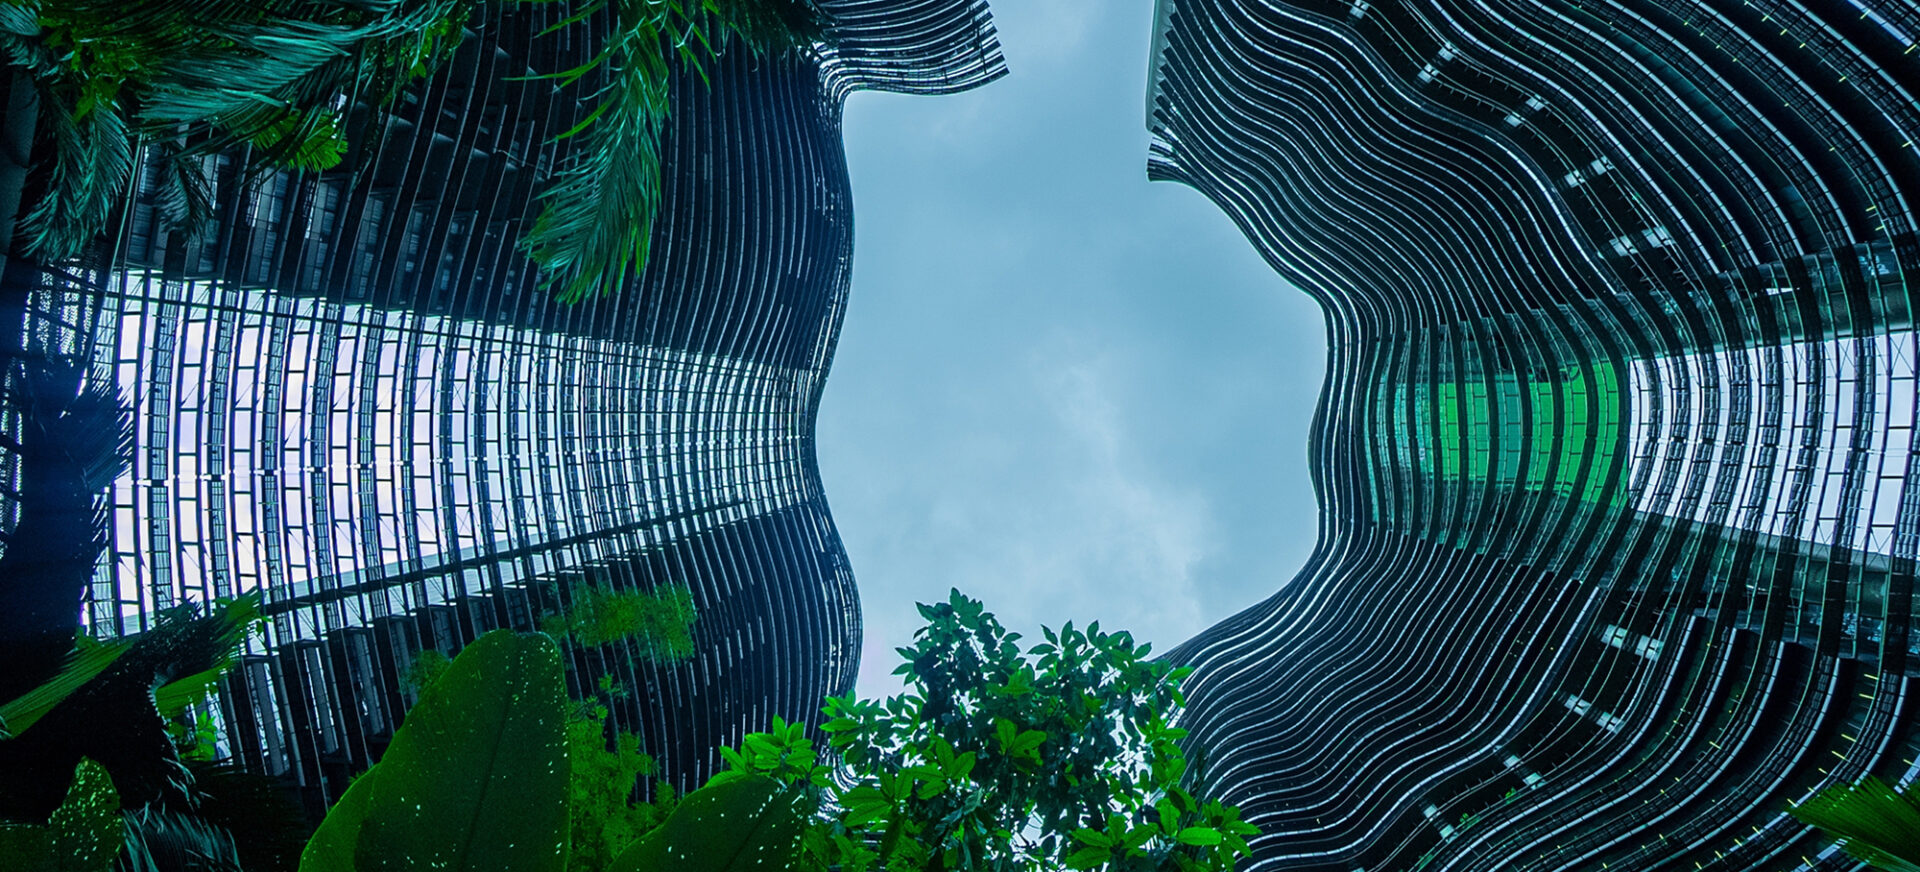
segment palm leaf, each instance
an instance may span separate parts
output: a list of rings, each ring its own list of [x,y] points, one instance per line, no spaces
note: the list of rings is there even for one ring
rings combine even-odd
[[[738,35],[754,53],[777,53],[791,49],[802,48],[825,40],[828,18],[813,0],[703,0],[703,9],[721,23],[723,31]]]
[[[242,872],[242,865],[233,834],[205,821],[170,811],[150,807],[124,815],[124,852],[117,868],[123,872]]]
[[[536,76],[572,85],[604,66],[609,82],[594,95],[600,102],[555,141],[584,136],[582,144],[541,195],[542,210],[521,243],[540,270],[541,284],[568,304],[619,290],[629,274],[643,270],[649,258],[652,226],[660,197],[660,139],[667,113],[672,59],[705,80],[704,62],[724,50],[707,36],[710,29],[735,36],[757,55],[807,47],[825,38],[827,19],[812,0],[700,0],[691,13],[680,1],[622,5],[616,30],[592,59],[570,70]],[[600,8],[593,4],[555,28]]]
[[[87,379],[85,367],[74,361],[43,360],[22,363],[13,373],[5,404],[21,418],[17,438],[0,434],[0,445],[17,455],[19,467],[18,520],[0,560],[0,656],[9,668],[0,671],[0,700],[12,700],[58,672],[74,641],[82,599],[104,541],[104,491],[122,469],[131,451],[131,410],[121,405],[113,386]]]
[[[128,649],[127,642],[99,643],[82,634],[80,641],[57,674],[19,697],[0,705],[0,722],[8,732],[17,734],[29,728],[56,705],[90,681]]]
[[[164,143],[157,147],[156,158],[160,168],[162,185],[157,204],[161,219],[170,227],[180,232],[190,241],[196,241],[204,237],[211,226],[214,216],[213,194],[206,164],[202,155],[173,143]]]
[[[569,133],[583,136],[583,144],[541,197],[543,209],[522,243],[529,254],[542,268],[542,286],[557,290],[562,301],[575,302],[616,290],[631,270],[639,270],[647,260],[653,220],[660,194],[659,138],[667,110],[668,70],[658,37],[633,39],[623,56],[611,61],[613,79],[604,98],[607,105],[593,124]]]
[[[1829,788],[1789,810],[1797,818],[1846,840],[1844,847],[1848,854],[1875,868],[1895,872],[1920,872],[1920,798],[1911,787],[1900,793],[1877,778],[1869,776],[1856,785],[1840,785]]]
[[[75,93],[47,92],[41,96],[48,103],[39,114],[42,135],[51,145],[51,161],[37,170],[49,181],[42,197],[20,222],[26,257],[42,262],[56,262],[78,257],[93,240],[104,231],[117,196],[124,192],[132,170],[133,139],[117,104],[96,105],[83,115],[78,115]]]

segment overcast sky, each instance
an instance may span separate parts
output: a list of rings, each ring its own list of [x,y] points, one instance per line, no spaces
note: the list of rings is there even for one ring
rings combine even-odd
[[[1324,322],[1317,306],[1272,273],[1226,217],[1191,188],[1145,181],[1144,89],[1153,0],[1000,0],[993,8],[1012,75],[981,89],[951,98],[855,93],[846,108],[845,136],[854,192],[856,236],[852,299],[818,421],[818,451],[828,497],[861,589],[866,632],[859,691],[868,696],[898,691],[895,653],[921,623],[913,605],[960,587],[1019,632],[1097,619],[1165,649],[1270,593],[1292,577],[1313,547],[1316,508],[1305,464],[1307,427],[1324,376]]]

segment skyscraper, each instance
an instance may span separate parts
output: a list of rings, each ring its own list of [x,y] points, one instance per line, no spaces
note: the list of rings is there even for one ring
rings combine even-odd
[[[853,226],[839,123],[842,100],[861,88],[937,94],[972,88],[1005,72],[983,0],[826,0],[828,48],[764,58],[738,48],[676,78],[662,147],[663,193],[647,266],[614,295],[571,307],[553,302],[516,246],[535,215],[540,181],[567,156],[566,132],[593,107],[577,92],[532,76],[582,64],[609,23],[605,14],[548,33],[565,12],[552,4],[513,4],[475,22],[450,66],[378,118],[338,172],[276,175],[247,187],[226,155],[208,162],[218,181],[215,232],[193,242],[163,231],[155,154],[144,153],[113,257],[44,271],[26,302],[22,344],[31,353],[84,358],[135,404],[139,424],[133,468],[114,488],[109,553],[86,606],[96,633],[136,633],[169,604],[261,591],[270,626],[229,678],[219,714],[222,739],[237,758],[336,796],[347,774],[376,756],[409,700],[401,678],[421,650],[451,651],[492,627],[532,629],[570,580],[590,577],[626,590],[686,584],[698,608],[694,658],[677,666],[607,664],[638,697],[616,712],[681,789],[699,784],[718,762],[713,747],[778,716],[812,723],[823,695],[849,690],[858,662],[859,604],[813,461],[813,419],[847,294]]]
[[[1441,0],[1159,0],[1149,76],[1150,175],[1196,187],[1229,213],[1279,273],[1327,309],[1330,367],[1310,446],[1323,522],[1309,565],[1272,597],[1183,645],[1173,656],[1195,666],[1186,721],[1212,789],[1262,827],[1255,869],[1851,869],[1854,863],[1785,808],[1818,788],[1873,774],[1902,785],[1919,776],[1912,590],[1920,527],[1920,479],[1911,474],[1916,392],[1912,302],[1920,261],[1911,196],[1920,191],[1919,8],[1911,3],[1650,0],[1455,3]]]

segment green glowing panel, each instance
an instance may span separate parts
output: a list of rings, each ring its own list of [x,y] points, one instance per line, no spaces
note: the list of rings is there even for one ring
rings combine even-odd
[[[1492,482],[1533,492],[1543,491],[1597,503],[1613,472],[1624,419],[1624,400],[1615,366],[1604,364],[1592,367],[1564,367],[1548,378],[1522,382],[1516,374],[1500,373],[1487,379],[1399,385],[1391,393],[1395,462],[1419,476],[1451,482]]]

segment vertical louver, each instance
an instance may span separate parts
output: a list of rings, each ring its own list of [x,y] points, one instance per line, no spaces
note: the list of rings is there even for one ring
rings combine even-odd
[[[112,261],[47,271],[29,298],[24,342],[31,351],[86,355],[141,411],[134,470],[114,488],[111,543],[86,612],[97,633],[138,633],[159,610],[180,601],[263,591],[270,629],[233,673],[220,715],[226,747],[240,759],[334,795],[382,746],[409,701],[400,679],[421,649],[452,651],[491,627],[532,628],[567,580],[589,576],[626,589],[688,585],[699,611],[693,659],[676,666],[578,663],[581,682],[610,667],[636,695],[617,711],[682,789],[700,783],[718,762],[712,747],[779,716],[812,723],[823,695],[847,691],[858,668],[860,622],[852,576],[825,503],[813,454],[813,420],[848,290],[853,221],[839,126],[841,101],[854,89],[953,92],[1005,73],[985,4],[976,0],[827,0],[831,47],[759,59],[740,49],[676,77],[663,149],[663,194],[648,266],[615,295],[570,307],[553,303],[516,247],[537,212],[541,181],[568,156],[556,137],[591,109],[580,90],[525,77],[579,65],[597,43],[605,15],[543,35],[566,12],[556,4],[512,4],[475,23],[450,67],[377,119],[338,172],[280,175],[245,188],[233,160],[220,159],[215,232],[196,242],[169,235],[142,180]]]
[[[1789,801],[1869,773],[1904,784],[1920,773],[1912,594],[1920,505],[1912,458],[1917,382],[1912,302],[1920,267],[1912,198],[1920,189],[1920,8],[1911,3],[1360,0],[1160,0],[1150,76],[1151,175],[1196,187],[1232,216],[1277,270],[1329,311],[1329,372],[1311,446],[1324,523],[1309,567],[1270,599],[1187,643],[1174,656],[1196,666],[1188,722],[1214,788],[1264,828],[1255,868],[1349,870],[1854,869],[1851,861],[1783,811]]]

